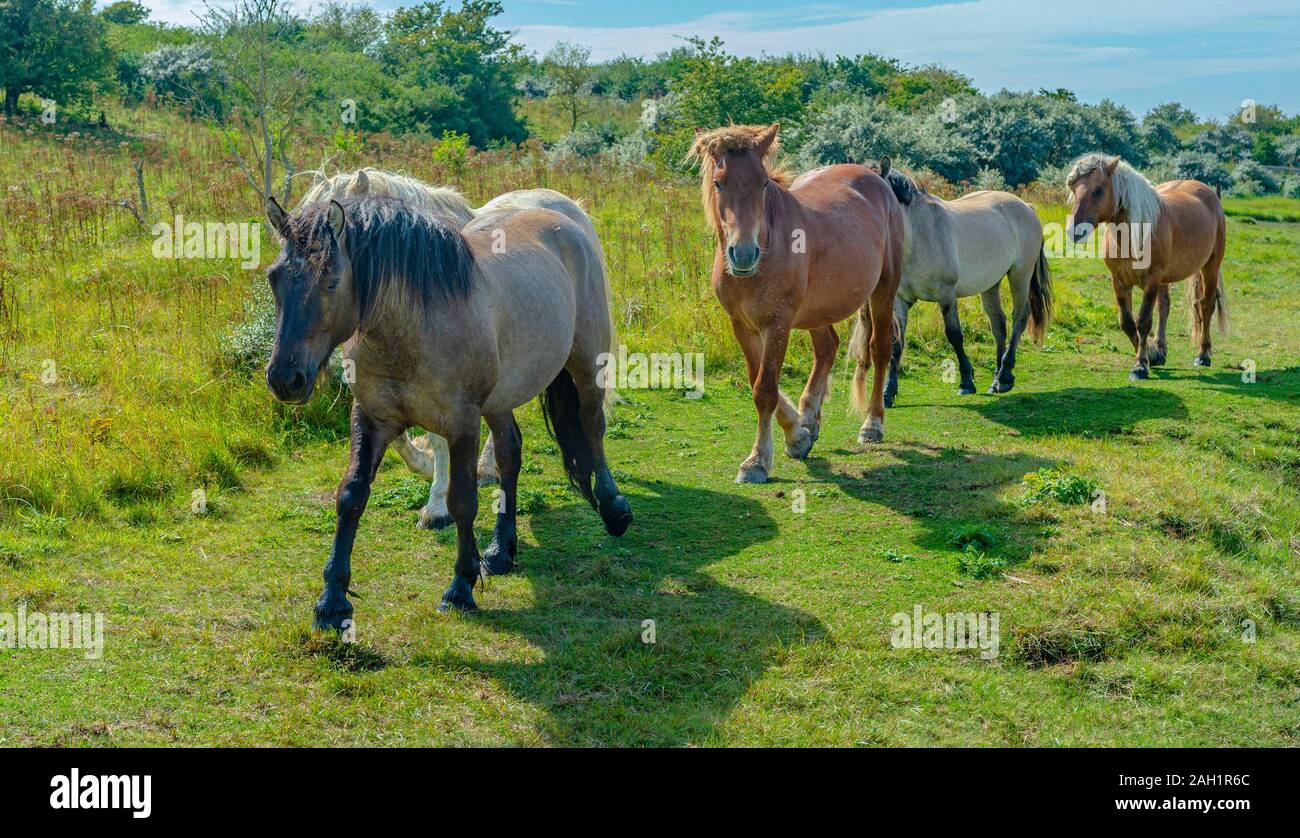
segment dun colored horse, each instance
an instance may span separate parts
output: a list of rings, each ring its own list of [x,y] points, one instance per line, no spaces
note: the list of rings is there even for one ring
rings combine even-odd
[[[949,202],[927,193],[901,171],[889,171],[886,159],[881,168],[903,210],[906,230],[903,275],[893,308],[899,323],[885,394],[886,407],[892,406],[898,387],[898,373],[910,308],[918,299],[938,303],[944,319],[945,333],[956,354],[960,375],[959,394],[975,394],[973,367],[965,353],[956,300],[980,294],[996,344],[997,366],[989,392],[996,395],[1013,389],[1017,347],[1026,325],[1036,341],[1041,341],[1052,312],[1051,279],[1043,244],[1042,227],[1033,209],[1014,195],[999,191],[978,191]],[[1009,341],[999,290],[1004,276],[1009,280],[1013,309]]]
[[[504,193],[476,210],[458,190],[445,186],[434,186],[406,175],[368,167],[327,177],[323,172],[314,172],[313,186],[303,195],[302,204],[326,202],[332,199],[369,195],[394,197],[453,220],[461,228],[481,214],[503,209],[532,207],[551,209],[566,215],[582,228],[599,252],[600,243],[592,222],[577,202],[558,192],[548,189],[518,190]],[[449,453],[446,439],[429,431],[422,437],[411,438],[406,434],[399,435],[392,443],[393,448],[413,471],[430,481],[429,499],[419,514],[418,526],[425,529],[440,529],[453,523],[447,504],[449,477]],[[480,484],[496,482],[498,477],[492,436],[490,430],[477,463]]]
[[[309,399],[320,368],[338,345],[355,366],[350,462],[338,490],[336,532],[315,614],[317,626],[342,630],[353,612],[348,596],[353,542],[385,447],[415,425],[445,437],[450,451],[448,507],[457,527],[458,551],[454,577],[440,608],[474,609],[473,586],[480,576],[510,572],[516,552],[516,491],[523,441],[512,411],[541,392],[546,425],[558,442],[568,477],[601,516],[609,533],[620,536],[632,522],[629,504],[618,491],[604,456],[606,388],[599,373],[600,356],[610,349],[613,334],[607,284],[600,253],[584,229],[563,214],[542,208],[488,211],[460,230],[443,216],[396,198],[366,196],[302,204],[288,216],[272,197],[267,204],[267,218],[284,241],[280,255],[267,271],[276,304],[276,339],[266,375],[269,387],[282,402],[302,403]],[[491,543],[480,560],[473,529],[478,505],[476,465],[481,417],[494,434],[503,497]]]
[[[1187,297],[1191,306],[1193,340],[1199,351],[1192,364],[1205,367],[1211,364],[1210,320],[1217,310],[1220,332],[1226,332],[1228,316],[1221,266],[1226,248],[1226,219],[1217,193],[1206,184],[1193,180],[1174,180],[1156,186],[1118,157],[1091,152],[1075,161],[1066,179],[1074,209],[1066,227],[1075,242],[1083,241],[1098,224],[1107,223],[1103,250],[1119,308],[1120,326],[1134,346],[1136,357],[1130,380],[1148,379],[1150,366],[1164,365],[1167,352],[1166,327],[1170,306],[1168,286],[1191,276]],[[1154,309],[1159,304],[1158,334],[1154,350],[1149,344]],[[1132,316],[1132,289],[1141,288],[1143,295],[1136,322]]]
[[[832,325],[856,313],[862,327],[852,348],[857,364],[852,390],[854,406],[860,409],[865,398],[866,371],[874,361],[876,368],[867,416],[858,438],[865,443],[883,440],[883,390],[894,331],[893,301],[901,277],[904,252],[904,221],[895,195],[875,171],[860,165],[834,165],[810,171],[791,183],[784,170],[770,164],[778,149],[778,125],[764,126],[730,126],[697,133],[690,154],[700,162],[704,211],[717,236],[712,282],[744,355],[759,421],[753,452],[741,463],[736,482],[766,482],[774,467],[771,419],[775,416],[784,433],[786,455],[797,458],[807,457],[820,432],[821,410],[840,342]],[[797,409],[779,389],[779,378],[792,328],[809,330],[816,359]]]

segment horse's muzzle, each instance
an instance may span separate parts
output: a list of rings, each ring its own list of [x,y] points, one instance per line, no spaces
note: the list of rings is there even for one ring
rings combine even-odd
[[[762,251],[758,247],[751,245],[734,245],[727,247],[725,255],[728,266],[733,276],[746,277],[753,275],[757,270]]]
[[[266,377],[268,386],[279,401],[291,404],[304,404],[309,400],[314,388],[315,377],[308,374],[308,371],[301,367],[291,367],[271,364],[267,366]]]

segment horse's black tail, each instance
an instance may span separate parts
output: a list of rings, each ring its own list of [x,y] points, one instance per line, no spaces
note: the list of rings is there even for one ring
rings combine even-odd
[[[575,382],[568,370],[562,370],[539,398],[542,415],[547,431],[559,446],[565,471],[569,481],[593,507],[598,508],[593,488],[594,457],[582,425],[580,398]]]
[[[1030,280],[1029,293],[1030,316],[1029,323],[1030,334],[1034,341],[1041,344],[1053,312],[1053,292],[1049,267],[1044,246],[1039,255]]]

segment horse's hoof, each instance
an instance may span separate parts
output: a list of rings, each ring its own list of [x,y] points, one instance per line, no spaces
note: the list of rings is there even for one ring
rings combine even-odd
[[[750,483],[760,484],[768,482],[768,471],[761,465],[756,464],[749,467],[742,466],[737,475],[735,482],[739,484]]]
[[[417,524],[418,528],[426,530],[441,530],[451,525],[455,521],[449,514],[433,515],[422,509]]]
[[[883,441],[883,426],[878,420],[870,419],[860,430],[858,439],[860,443],[879,443]]]
[[[314,609],[314,625],[317,630],[341,632],[345,630],[344,622],[350,622],[353,615],[353,606],[342,593],[335,594],[325,591],[320,595]]]
[[[1153,367],[1164,366],[1166,362],[1166,354],[1153,354],[1149,352],[1148,355],[1148,364]]]
[[[811,451],[817,437],[808,427],[800,426],[797,432],[794,443],[787,442],[785,449],[786,455],[792,458],[801,460],[806,458]]]
[[[608,533],[616,537],[622,536],[627,530],[632,522],[633,518],[629,503],[624,496],[618,495],[607,504],[602,504],[599,511]]]
[[[1136,381],[1147,380],[1149,377],[1149,370],[1145,367],[1134,367],[1131,371],[1129,377],[1129,381]]]
[[[974,395],[977,391],[973,384],[971,385],[964,385],[959,388],[958,393],[959,396]]]
[[[897,394],[887,392],[883,395],[883,401],[886,408],[893,408]]]
[[[484,552],[481,561],[486,571],[485,575],[494,576],[507,575],[514,569],[514,549],[502,550],[500,543],[495,537]]]
[[[461,577],[457,576],[444,594],[438,608],[439,612],[445,613],[454,610],[469,612],[477,610],[477,605],[474,599],[471,584]]]
[[[1211,367],[1211,358],[1207,355],[1198,355],[1192,362],[1194,366],[1205,367]]]

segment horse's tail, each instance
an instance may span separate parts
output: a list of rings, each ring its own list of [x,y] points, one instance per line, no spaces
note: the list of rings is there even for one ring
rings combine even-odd
[[[1225,285],[1221,274],[1220,275],[1216,295],[1216,305],[1215,309],[1220,335],[1225,336],[1229,333],[1231,326],[1228,309],[1228,304]]]
[[[539,397],[542,416],[547,431],[560,447],[563,464],[568,480],[595,509],[596,503],[593,487],[593,480],[595,459],[582,425],[580,396],[572,375],[564,368]]]
[[[1030,280],[1029,291],[1029,303],[1030,309],[1029,326],[1030,334],[1035,343],[1042,343],[1053,313],[1053,291],[1050,270],[1044,245],[1040,252]]]

